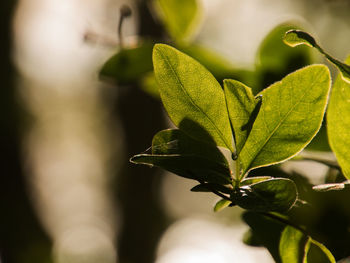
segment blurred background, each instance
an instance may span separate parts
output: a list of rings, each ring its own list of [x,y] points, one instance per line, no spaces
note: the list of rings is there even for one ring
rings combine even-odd
[[[248,227],[240,220],[241,209],[232,207],[216,214],[211,210],[218,198],[211,194],[189,192],[194,182],[164,172],[158,169],[133,165],[128,161],[130,157],[149,148],[154,133],[171,125],[158,98],[141,88],[139,83],[116,84],[112,81],[100,81],[99,72],[106,60],[124,47],[137,46],[141,38],[156,41],[170,41],[156,13],[152,0],[1,0],[1,97],[1,157],[2,161],[0,211],[0,263],[69,263],[106,262],[138,263],[255,262],[274,262],[267,249],[248,247],[241,241]],[[256,54],[263,39],[278,24],[289,21],[296,21],[313,33],[327,51],[342,61],[350,51],[350,0],[243,0],[200,0],[199,4],[201,16],[188,43],[195,43],[209,49],[223,57],[239,70],[252,71],[256,66]],[[309,168],[315,182],[327,172],[325,167],[318,165]],[[120,10],[125,4],[132,9],[132,15],[124,18],[122,28],[119,32]],[[324,62],[317,56],[313,61]],[[285,168],[298,170],[298,166]]]

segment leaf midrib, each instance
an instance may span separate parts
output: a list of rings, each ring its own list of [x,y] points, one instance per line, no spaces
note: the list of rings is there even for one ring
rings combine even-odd
[[[221,139],[228,148],[229,149],[231,150],[231,148],[227,143],[222,133],[221,132],[208,115],[196,104],[192,98],[188,93],[184,87],[175,70],[166,56],[163,55],[161,51],[159,51],[160,54],[165,61],[171,69],[176,78],[177,82],[180,84],[181,88],[183,91],[189,98],[191,102],[195,107],[200,112],[208,119],[215,129],[219,135]]]

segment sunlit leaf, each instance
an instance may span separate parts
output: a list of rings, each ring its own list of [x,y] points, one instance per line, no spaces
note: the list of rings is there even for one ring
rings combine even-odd
[[[284,212],[288,210],[295,204],[297,197],[297,191],[294,181],[284,178],[273,178],[249,185],[241,186],[239,189],[239,193],[237,193],[232,196],[232,200],[238,205],[243,208],[255,211],[264,212],[273,211],[280,212]]]
[[[219,200],[215,205],[214,208],[214,212],[216,212],[220,211],[229,206],[232,202],[228,200],[224,199]]]
[[[122,49],[108,60],[103,66],[100,72],[100,76],[105,78],[109,78],[114,80],[120,84],[127,84],[138,81],[147,73],[153,70],[152,61],[152,53],[153,43],[146,42],[135,48],[128,48]]]
[[[304,249],[306,244],[308,240],[304,233],[297,229],[291,226],[286,226],[282,233],[279,245],[280,258],[281,256],[282,263],[302,263],[305,254],[305,250]]]
[[[309,237],[305,247],[305,255],[303,263],[315,263],[313,262],[322,263],[336,263],[334,256],[332,254],[324,245]]]
[[[287,32],[286,33],[284,37],[284,42],[288,45],[292,47],[294,47],[300,45],[306,45],[310,47],[314,47],[339,69],[342,74],[343,79],[347,82],[350,83],[350,65],[345,64],[338,60],[333,57],[324,51],[317,43],[313,37],[309,34],[303,31],[299,30],[291,30]]]
[[[312,139],[316,134],[321,126],[330,88],[330,74],[328,68],[323,65],[311,65],[288,75],[283,80],[272,85],[261,93],[262,97],[262,104],[247,140],[239,156],[242,166],[244,175],[250,169],[282,162],[292,157],[301,151]]]
[[[163,104],[174,124],[187,134],[196,139],[208,143],[212,141],[218,146],[222,146],[227,148],[234,152],[233,143],[233,138],[231,129],[223,90],[211,73],[207,71],[204,67],[192,58],[169,46],[162,44],[158,44],[154,46],[153,56],[154,70]]]
[[[251,89],[240,82],[235,80],[224,80],[224,88],[226,101],[230,119],[234,132],[236,147],[237,154],[239,154],[248,136],[251,129],[259,108],[258,106],[259,100],[254,98]]]
[[[333,86],[330,100],[327,113],[327,129],[329,140],[330,145],[337,158],[338,162],[341,167],[343,174],[350,180],[350,115],[350,83],[345,82],[339,75]],[[350,63],[350,57],[345,61]]]
[[[201,8],[197,0],[154,0],[156,7],[160,14],[160,18],[161,18],[168,32],[173,39],[177,40],[181,40],[191,35],[196,27],[199,21],[201,14]]]

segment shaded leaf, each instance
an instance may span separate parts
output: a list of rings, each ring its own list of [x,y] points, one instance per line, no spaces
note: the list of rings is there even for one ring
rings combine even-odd
[[[201,14],[201,9],[197,0],[155,0],[156,7],[160,14],[160,18],[161,18],[168,32],[173,39],[177,40],[181,40],[191,35],[199,21]]]
[[[281,72],[285,73],[285,75],[299,68],[311,63],[311,55],[309,50],[305,47],[300,47],[295,49],[291,49],[286,46],[283,42],[283,38],[286,32],[292,29],[296,29],[298,27],[292,23],[287,22],[277,26],[271,31],[267,35],[261,43],[259,48],[257,57],[258,67],[264,71],[273,72]]]
[[[284,178],[273,178],[249,185],[241,186],[239,189],[239,193],[232,194],[232,200],[238,205],[243,208],[255,211],[264,212],[274,211],[279,212],[284,212],[290,209],[295,203],[297,199],[297,191],[294,181]]]
[[[217,212],[222,210],[227,207],[231,204],[231,201],[224,199],[219,200],[215,205],[214,208],[214,212]]]
[[[254,117],[253,114],[254,110],[255,110],[259,100],[254,98],[251,89],[240,82],[235,80],[224,80],[224,87],[226,102],[228,110],[229,116],[234,132],[236,147],[237,154],[239,154],[248,136],[251,129],[252,123],[255,121],[256,113]]]
[[[155,74],[159,87],[161,98],[165,108],[173,122],[177,126],[190,136],[198,140],[205,142],[210,141],[209,135],[216,145],[225,147],[234,152],[232,135],[223,90],[211,73],[207,71],[204,67],[192,58],[169,46],[162,44],[156,44],[153,53],[153,58]],[[196,123],[197,127],[192,126]]]
[[[291,30],[287,32],[286,33],[284,37],[284,42],[288,45],[292,47],[294,47],[300,45],[306,45],[310,47],[314,47],[339,69],[342,74],[343,79],[347,82],[350,83],[350,66],[334,58],[324,51],[317,43],[313,37],[309,34],[303,31],[299,30]]]
[[[306,236],[299,230],[291,226],[286,226],[281,235],[280,241],[279,244],[279,252],[281,257],[282,263],[303,263],[303,260],[305,253],[304,249],[306,244],[308,240]]]
[[[160,155],[140,154],[132,157],[130,161],[137,164],[143,164],[151,166],[155,166],[159,167],[183,177],[200,181],[210,182],[220,184],[230,184],[231,182],[230,173],[228,168],[219,163],[214,162],[202,157],[193,155],[178,155],[174,154],[170,155]]]
[[[178,129],[169,129],[158,132],[153,138],[152,143],[152,154],[190,154],[200,156],[209,160],[215,162],[221,163],[223,166],[228,167],[227,160],[218,148],[212,145],[203,143],[199,141],[193,139],[185,134],[185,133]]]
[[[244,174],[251,169],[278,163],[286,160],[292,157],[302,150],[312,139],[316,134],[321,126],[330,88],[330,76],[328,68],[323,65],[311,65],[286,76],[283,80],[272,85],[261,93],[262,97],[262,105],[246,142],[239,156],[239,160],[241,161]]]
[[[339,75],[333,86],[330,100],[327,113],[327,129],[329,142],[332,149],[336,157],[344,175],[346,178],[350,179],[350,113],[350,83],[345,82]],[[346,62],[350,63],[350,55],[346,61]]]
[[[108,60],[103,66],[100,72],[100,76],[103,77],[110,78],[116,81],[120,84],[127,84],[138,81],[146,73],[152,71],[153,67],[152,62],[152,53],[153,43],[149,42],[146,42],[141,45],[137,47],[128,49],[122,49]]]

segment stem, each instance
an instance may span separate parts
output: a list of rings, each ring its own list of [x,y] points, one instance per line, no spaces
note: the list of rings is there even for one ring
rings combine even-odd
[[[124,21],[127,17],[131,16],[132,12],[129,6],[125,5],[123,5],[120,9],[120,17],[118,26],[118,30],[119,44],[121,49],[123,47],[123,43],[122,26]]]

